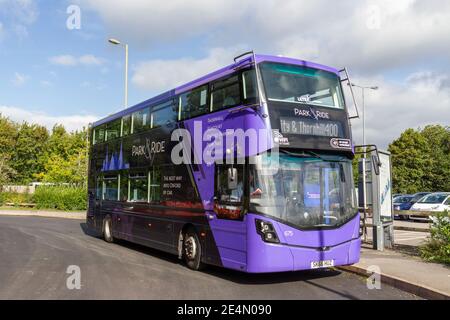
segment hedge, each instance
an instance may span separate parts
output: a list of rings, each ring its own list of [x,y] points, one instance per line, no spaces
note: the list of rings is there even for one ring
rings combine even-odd
[[[448,211],[442,212],[444,213],[439,213],[435,216],[431,217],[432,218],[432,222],[430,230],[431,232],[431,236],[429,240],[420,248],[422,258],[428,261],[442,263],[450,265],[450,216]]]
[[[86,188],[80,187],[52,186],[39,186],[36,190],[33,196],[33,199],[37,209],[53,209],[70,211],[79,210],[87,210],[87,192]]]
[[[0,206],[4,205],[8,203],[12,203],[14,206],[18,206],[21,204],[35,203],[33,201],[33,196],[32,194],[24,193],[23,194],[14,192],[1,192],[0,195]]]

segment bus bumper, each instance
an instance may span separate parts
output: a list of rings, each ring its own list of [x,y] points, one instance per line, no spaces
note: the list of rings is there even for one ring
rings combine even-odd
[[[280,244],[274,244],[265,242],[260,238],[262,237],[253,230],[247,230],[247,259],[246,272],[251,273],[265,273],[316,269],[322,267],[349,265],[359,262],[360,254],[361,241],[359,237],[359,216],[358,216],[340,228],[331,230],[322,230],[304,231],[296,230],[296,234],[298,241],[286,241],[286,239],[284,231],[293,229],[280,223],[264,218],[264,220],[269,221],[273,224],[280,239]],[[262,218],[252,214],[248,224],[249,228],[255,228],[254,218],[260,219]]]

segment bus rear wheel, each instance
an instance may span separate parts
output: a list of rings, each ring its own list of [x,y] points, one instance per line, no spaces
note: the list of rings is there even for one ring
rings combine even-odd
[[[105,241],[109,243],[113,243],[114,241],[114,239],[112,231],[112,221],[111,216],[107,215],[104,219],[103,226],[103,237]]]
[[[200,242],[198,237],[196,233],[193,229],[188,229],[184,236],[183,241],[183,255],[186,263],[189,268],[193,270],[201,270],[204,266],[201,260],[201,254],[202,250]]]

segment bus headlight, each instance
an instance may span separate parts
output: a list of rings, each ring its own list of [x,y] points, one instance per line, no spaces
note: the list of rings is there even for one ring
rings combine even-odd
[[[256,226],[257,232],[261,237],[263,241],[273,243],[278,243],[280,242],[276,232],[273,226],[270,222],[267,222],[262,220],[256,219],[255,222],[256,222]]]

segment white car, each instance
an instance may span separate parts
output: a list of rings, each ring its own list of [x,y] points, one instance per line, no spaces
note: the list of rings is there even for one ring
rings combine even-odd
[[[450,210],[450,192],[438,192],[436,193],[432,193],[423,197],[415,203],[413,205],[410,209],[412,211],[430,211],[441,212],[446,210]],[[412,216],[410,218],[423,218],[427,219],[426,217]]]

